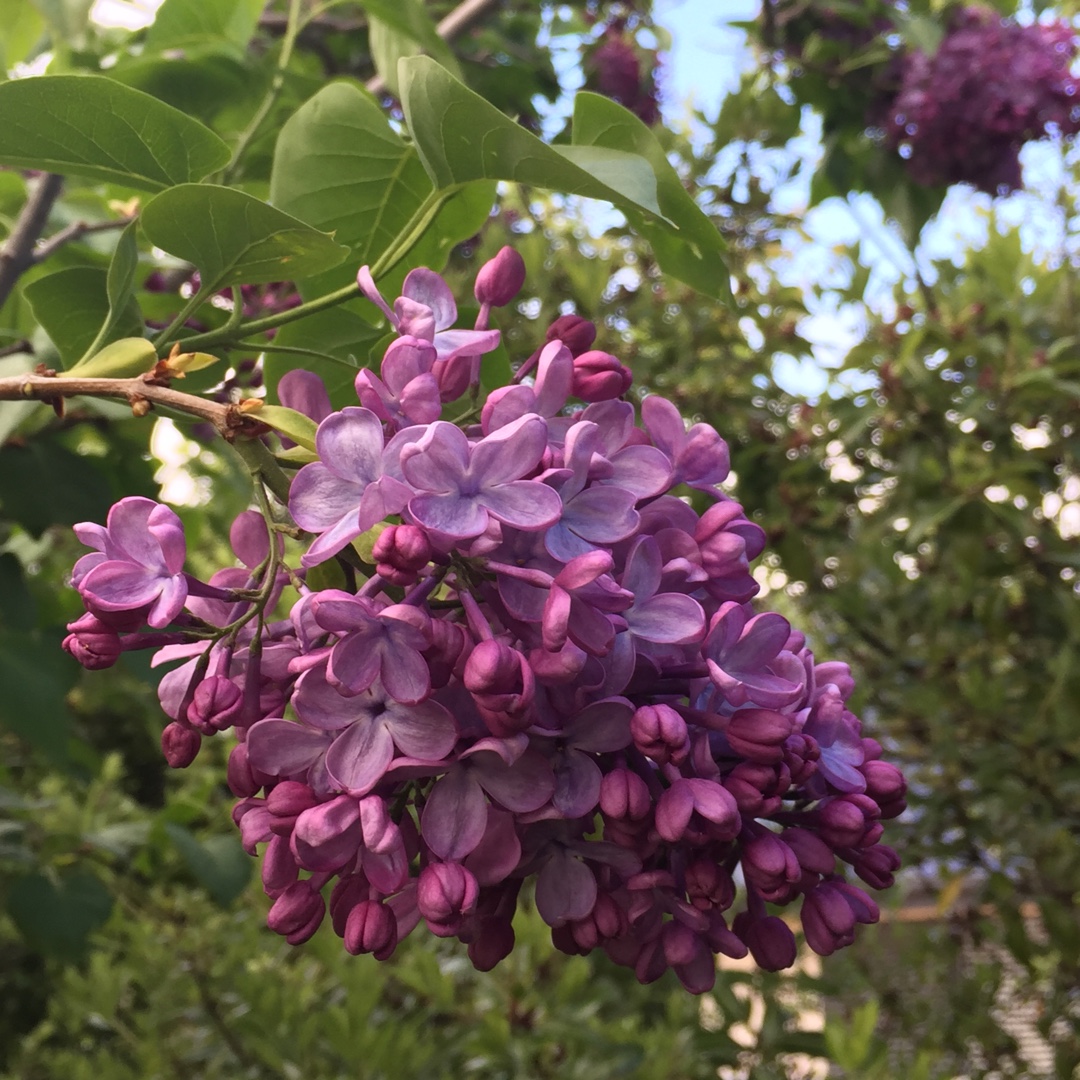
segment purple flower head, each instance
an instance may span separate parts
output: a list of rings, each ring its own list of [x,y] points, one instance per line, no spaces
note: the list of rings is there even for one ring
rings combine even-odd
[[[166,627],[183,609],[188,593],[188,584],[183,572],[186,550],[183,526],[177,515],[169,507],[144,497],[124,497],[110,509],[105,527],[87,522],[76,524],[74,529],[80,541],[97,550],[79,559],[73,571],[72,582],[79,590],[88,608],[107,622],[111,616],[145,612],[145,621],[154,628]]]
[[[321,460],[304,466],[293,480],[288,507],[298,525],[308,531],[321,534],[301,559],[303,566],[313,566],[328,559],[377,522],[403,508],[412,494],[409,488],[389,473],[388,468],[394,456],[391,448],[384,448],[382,425],[374,413],[365,408],[349,407],[331,415],[320,424],[316,436],[316,446]]]
[[[64,647],[87,667],[106,667],[127,650],[154,647],[153,665],[170,664],[157,689],[166,713],[162,750],[172,767],[191,765],[205,738],[235,727],[226,780],[239,799],[233,815],[246,852],[265,844],[261,874],[272,929],[297,944],[316,934],[326,915],[349,951],[385,959],[417,927],[462,941],[475,967],[487,971],[511,951],[518,895],[529,878],[556,947],[572,955],[600,948],[646,983],[671,969],[690,993],[707,992],[715,977],[715,954],[753,957],[769,970],[792,964],[796,939],[765,903],[801,906],[806,939],[821,954],[841,948],[878,909],[844,874],[881,889],[892,884],[900,861],[880,842],[887,821],[904,810],[905,780],[846,706],[855,686],[846,663],[816,661],[804,636],[779,615],[749,606],[757,587],[749,568],[766,536],[718,486],[728,474],[727,446],[708,424],[687,427],[673,404],[653,395],[636,407],[623,399],[630,375],[612,355],[592,349],[596,327],[576,315],[558,318],[511,384],[479,399],[479,357],[499,340],[487,319],[521,287],[522,261],[507,248],[482,269],[475,291],[482,307],[474,330],[453,330],[457,309],[444,280],[429,270],[412,271],[391,308],[363,269],[357,280],[398,331],[379,368],[356,378],[361,405],[334,412],[318,378],[298,371],[281,380],[282,400],[317,420],[318,460],[294,474],[289,506],[296,524],[317,537],[296,568],[278,525],[252,510],[239,515],[228,536],[238,561],[201,583],[183,573],[184,540],[173,511],[145,499],[122,499],[104,526],[78,526],[90,548],[73,576],[90,610],[70,626]],[[440,420],[442,405],[473,385],[478,394],[458,424]],[[709,509],[676,495],[683,483],[704,491]],[[287,614],[278,604],[290,585],[299,594]],[[366,533],[334,566],[319,566]],[[567,408],[571,391],[591,404]]]
[[[521,479],[535,470],[545,450],[547,430],[542,418],[530,413],[471,446],[461,429],[442,421],[434,423],[419,441],[405,447],[400,455],[403,474],[418,492],[408,502],[408,514],[420,525],[458,540],[479,536],[488,526],[489,517],[522,530],[539,530],[554,524],[561,511],[561,502],[553,490],[538,482]]]

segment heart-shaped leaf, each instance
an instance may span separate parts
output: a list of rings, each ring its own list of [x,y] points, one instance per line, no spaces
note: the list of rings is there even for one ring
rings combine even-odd
[[[618,207],[664,218],[657,200],[657,181],[649,162],[636,153],[586,146],[550,146],[524,129],[429,58],[420,56],[400,60],[399,81],[403,108],[421,159],[435,186],[440,190],[480,179],[513,181],[611,202]]]
[[[309,276],[335,266],[345,258],[349,250],[336,243],[331,236],[242,191],[214,185],[184,184],[163,192],[148,203],[141,216],[143,230],[153,244],[199,267],[204,290],[231,284],[272,282]]]
[[[0,165],[76,174],[153,192],[201,178],[229,162],[228,146],[208,128],[177,109],[107,77],[92,75],[58,75],[13,80],[0,84]]]
[[[649,162],[657,179],[659,205],[665,216],[679,227],[677,233],[648,216],[627,208],[626,212],[631,224],[651,244],[662,269],[709,296],[725,300],[731,297],[730,275],[725,262],[726,244],[717,229],[689,195],[656,136],[640,119],[611,99],[593,93],[579,93],[575,99],[572,136],[574,145],[600,147],[639,154]]]

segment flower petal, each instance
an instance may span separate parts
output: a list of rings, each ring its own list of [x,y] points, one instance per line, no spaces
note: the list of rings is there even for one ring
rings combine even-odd
[[[366,794],[380,781],[393,757],[394,746],[390,733],[382,721],[362,718],[351,725],[336,737],[326,754],[326,766],[328,774],[337,786],[350,794],[358,796]]]
[[[436,782],[429,796],[421,817],[421,831],[427,844],[440,858],[458,861],[471,853],[480,843],[484,835],[487,821],[487,802],[483,790],[473,777],[471,768],[457,767]]]

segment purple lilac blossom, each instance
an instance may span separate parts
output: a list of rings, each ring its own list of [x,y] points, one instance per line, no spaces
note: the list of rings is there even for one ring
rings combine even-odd
[[[191,766],[205,738],[233,731],[227,778],[239,801],[233,815],[246,851],[262,854],[269,927],[296,945],[318,932],[336,932],[347,951],[386,959],[418,927],[462,941],[479,970],[495,966],[514,946],[512,920],[523,881],[535,878],[537,906],[558,948],[574,954],[599,949],[647,983],[670,970],[692,994],[713,986],[716,954],[752,957],[769,970],[794,963],[797,939],[765,905],[800,905],[805,942],[823,955],[846,945],[878,912],[867,892],[845,879],[846,867],[871,890],[891,886],[900,858],[880,842],[887,822],[904,810],[905,780],[847,705],[855,684],[845,663],[816,661],[802,635],[777,613],[754,610],[751,562],[764,548],[765,534],[720,487],[730,471],[726,444],[708,424],[686,425],[673,404],[651,394],[636,415],[618,358],[591,348],[596,327],[577,316],[561,316],[519,373],[539,361],[535,381],[496,389],[464,428],[439,418],[450,377],[436,366],[458,357],[467,383],[496,331],[451,331],[457,309],[444,281],[429,270],[412,270],[391,309],[362,269],[360,285],[398,331],[378,373],[365,368],[355,385],[362,404],[330,412],[314,375],[286,379],[284,396],[318,420],[316,460],[294,476],[288,509],[311,541],[303,553],[270,542],[278,523],[250,510],[235,521],[229,538],[240,565],[222,568],[205,585],[183,573],[184,535],[175,513],[146,499],[121,499],[105,526],[81,525],[78,535],[96,550],[79,561],[73,579],[90,611],[70,625],[65,648],[87,668],[107,667],[126,649],[155,648],[154,665],[181,662],[160,679],[164,755],[174,768]],[[349,588],[319,588],[311,569],[344,550],[370,530],[375,571]],[[504,251],[485,267],[477,287],[482,323],[521,286],[521,261]],[[299,591],[287,619],[269,616],[289,582]],[[674,494],[684,484],[696,489],[694,505]]]

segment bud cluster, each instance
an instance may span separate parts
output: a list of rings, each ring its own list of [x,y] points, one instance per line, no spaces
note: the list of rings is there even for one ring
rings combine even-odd
[[[712,987],[717,952],[778,970],[795,962],[796,940],[788,924],[765,906],[799,904],[807,944],[824,955],[852,942],[856,925],[879,917],[869,893],[845,880],[845,865],[873,890],[890,886],[899,859],[881,840],[884,821],[903,811],[905,782],[847,706],[855,684],[845,663],[818,661],[785,617],[750,606],[758,587],[749,569],[766,537],[720,487],[730,471],[727,445],[707,423],[687,427],[674,405],[656,395],[625,401],[631,374],[613,355],[593,349],[596,329],[584,319],[564,315],[510,385],[492,391],[470,420],[441,420],[443,406],[478,384],[481,359],[500,342],[489,311],[512,300],[525,279],[521,258],[505,248],[476,279],[480,315],[473,330],[454,329],[458,311],[446,282],[430,270],[413,270],[390,306],[363,267],[357,281],[397,332],[377,374],[365,368],[355,379],[360,404],[334,411],[315,375],[296,371],[281,385],[282,402],[317,419],[317,459],[301,467],[292,481],[288,512],[313,539],[290,575],[272,522],[248,510],[229,534],[239,562],[204,583],[184,573],[184,535],[174,512],[143,498],[121,499],[105,525],[77,525],[78,537],[95,550],[77,563],[72,580],[87,606],[64,645],[85,667],[106,667],[126,648],[157,647],[155,664],[183,661],[161,679],[159,698],[170,719],[161,743],[170,765],[189,766],[206,736],[234,731],[228,774],[243,843],[253,855],[261,845],[269,927],[296,944],[312,936],[327,916],[348,951],[385,958],[422,922],[435,936],[460,938],[476,968],[488,970],[511,951],[518,894],[528,878],[557,948],[581,955],[599,947],[647,983],[671,968],[692,993]],[[352,542],[374,534],[371,574],[357,589],[301,589],[286,619],[270,621],[284,586],[329,559],[358,563]]]

